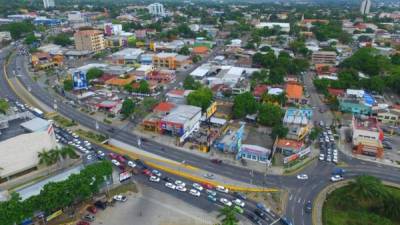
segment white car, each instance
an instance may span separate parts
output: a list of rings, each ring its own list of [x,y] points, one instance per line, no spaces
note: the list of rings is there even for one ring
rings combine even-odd
[[[113,196],[113,198],[114,200],[123,202],[127,201],[127,197],[123,195],[117,195]]]
[[[159,182],[160,180],[161,179],[157,176],[150,176],[149,179],[149,181],[154,182]]]
[[[227,206],[232,206],[232,202],[230,201],[225,198],[220,198],[220,202]]]
[[[176,189],[176,185],[175,185],[171,183],[167,182],[166,184],[165,182],[165,186],[171,189],[175,189],[174,190]]]
[[[319,159],[319,160],[323,161],[325,158],[324,154],[320,154]]]
[[[93,159],[92,154],[91,156],[90,154],[86,156],[87,160],[89,160],[89,161]]]
[[[160,172],[157,170],[152,170],[152,174],[157,175],[155,176],[161,177],[162,176],[161,172]]]
[[[336,175],[332,176],[330,180],[333,182],[336,182],[345,179],[341,176],[339,175]]]
[[[331,162],[331,155],[328,155],[326,159],[327,162]]]
[[[203,175],[205,178],[212,179],[214,178],[214,174],[207,173]]]
[[[298,174],[297,177],[297,179],[302,180],[307,180],[308,179],[308,175],[306,174]]]
[[[193,183],[192,186],[199,191],[202,191],[203,189],[203,188],[200,184],[196,183]]]
[[[116,166],[120,166],[120,164],[117,160],[113,159],[112,161],[111,159],[112,164]]]
[[[176,186],[180,186],[184,187],[187,185],[185,183],[179,180],[176,180],[175,183]]]
[[[101,157],[105,157],[105,153],[99,150],[98,152],[97,150],[97,154]]]
[[[186,192],[187,190],[187,188],[183,186],[176,186],[176,190],[183,192]]]
[[[241,200],[239,199],[235,199],[233,202],[234,204],[238,206],[243,207],[245,206],[245,203]]]
[[[189,193],[194,196],[199,197],[201,195],[199,191],[195,189],[190,189]]]
[[[216,185],[216,190],[220,192],[227,193],[230,191],[226,188],[222,186],[218,185],[217,187]]]
[[[135,168],[136,167],[136,163],[132,162],[133,161],[128,161],[127,165],[132,168]]]

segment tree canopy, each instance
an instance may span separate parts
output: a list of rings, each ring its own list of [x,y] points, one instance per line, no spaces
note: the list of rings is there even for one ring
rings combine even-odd
[[[0,99],[0,113],[2,114],[6,114],[7,110],[8,112],[9,106],[8,102],[4,99]]]
[[[374,76],[382,74],[389,69],[391,61],[387,57],[378,54],[376,49],[370,48],[361,48],[350,57],[344,60],[340,65],[341,68],[352,68],[362,72],[370,76]]]
[[[190,93],[187,97],[187,103],[190,105],[201,107],[203,112],[211,105],[213,96],[211,89],[204,87],[202,87]]]
[[[202,87],[200,86],[202,86],[200,82],[195,80],[192,76],[188,75],[190,76],[186,76],[183,82],[183,88],[186,90],[196,90],[200,88]]]
[[[92,68],[88,70],[86,76],[88,81],[99,78],[103,75],[104,71],[98,68]]]
[[[125,99],[123,102],[120,114],[121,113],[126,118],[133,114],[135,108],[135,104],[132,99]]]
[[[261,104],[259,107],[258,122],[263,125],[268,126],[274,126],[281,123],[281,120],[283,116],[283,112],[281,108],[277,105],[272,103],[264,103],[266,104]]]
[[[50,38],[53,42],[53,43],[58,45],[65,46],[72,45],[73,43],[73,42],[68,34],[62,33],[59,34],[55,36]]]
[[[257,103],[253,95],[249,92],[245,92],[245,93],[237,95],[234,99],[233,110],[233,117],[237,119],[243,118],[247,115],[256,113],[257,109]]]

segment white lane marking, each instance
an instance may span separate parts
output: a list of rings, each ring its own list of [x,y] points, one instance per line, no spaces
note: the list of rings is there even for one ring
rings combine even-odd
[[[289,201],[291,201],[293,197],[292,193],[289,197]]]
[[[299,204],[301,202],[301,198],[299,198],[298,201]]]

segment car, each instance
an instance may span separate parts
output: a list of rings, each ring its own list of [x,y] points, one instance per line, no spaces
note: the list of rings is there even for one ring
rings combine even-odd
[[[322,121],[323,120],[319,121],[319,126],[322,127],[324,126],[324,122]]]
[[[114,195],[113,198],[114,200],[122,202],[126,202],[127,201],[127,197],[123,195],[119,194],[120,195]]]
[[[147,169],[148,168],[144,163],[144,162],[139,159],[138,159],[134,160],[134,161],[139,169],[142,170],[143,169]]]
[[[205,178],[212,179],[214,178],[214,174],[207,173],[203,175]]]
[[[177,186],[185,187],[186,185],[183,181],[179,180],[176,180],[175,183],[176,187]]]
[[[226,188],[222,186],[218,185],[217,187],[216,185],[216,190],[220,192],[227,193],[230,191]]]
[[[266,219],[267,217],[267,216],[264,211],[257,208],[257,209],[254,210],[254,213],[258,216],[263,219]]]
[[[222,164],[222,160],[218,159],[211,159],[211,162],[215,164]]]
[[[237,213],[242,214],[244,213],[243,207],[242,209],[241,207],[236,205],[235,207],[234,205],[234,209]]]
[[[171,183],[167,182],[166,184],[165,182],[165,186],[171,189],[175,189],[174,190],[176,189],[176,185],[175,185]]]
[[[119,155],[118,155],[116,159],[117,160],[121,163],[123,164],[127,161],[126,160],[123,156]]]
[[[204,189],[201,185],[197,183],[194,183],[192,184],[193,188],[197,189],[198,191],[202,191]]]
[[[86,210],[91,213],[94,214],[98,213],[97,212],[97,208],[95,206],[91,205],[87,207]]]
[[[262,222],[259,217],[258,217],[252,213],[248,213],[250,214],[247,214],[247,218],[252,222],[255,224],[260,225],[262,225]]]
[[[112,158],[111,163],[116,166],[117,166],[117,167],[121,165],[117,160],[113,159]]]
[[[80,220],[77,224],[76,222],[76,225],[90,225],[90,223],[86,221],[81,220],[81,222]]]
[[[82,215],[82,220],[89,221],[89,222],[93,222],[95,220],[95,216],[91,214],[87,214],[83,216]]]
[[[136,163],[135,163],[132,161],[128,161],[127,164],[129,167],[134,168],[136,167]]]
[[[108,155],[110,159],[117,159],[117,157],[118,155],[114,153],[109,153]]]
[[[194,196],[199,197],[201,195],[199,191],[195,189],[190,189],[189,194],[190,194]]]
[[[107,205],[108,204],[104,201],[101,201],[99,200],[95,202],[94,205],[98,208],[104,210],[106,209]]]
[[[152,176],[153,175],[149,169],[144,169],[143,168],[142,173],[148,176]]]
[[[280,220],[281,223],[285,225],[293,225],[293,224],[290,219],[289,219],[285,217],[281,217]]]
[[[335,163],[338,163],[338,158],[336,157],[334,157],[332,161]]]
[[[152,174],[157,175],[155,176],[161,177],[162,176],[161,172],[160,172],[157,170],[152,170]]]
[[[202,186],[207,189],[213,189],[213,185],[212,185],[208,183],[203,183]]]
[[[154,182],[159,182],[160,180],[161,179],[157,176],[150,176],[149,179],[149,181]]]
[[[298,174],[297,177],[297,179],[302,180],[307,180],[308,179],[308,175],[306,174]]]
[[[207,188],[206,193],[213,196],[216,196],[217,194],[215,191],[208,189]]]
[[[97,157],[100,159],[104,159],[105,157],[105,153],[103,151],[99,150],[98,152],[97,150]]]
[[[239,199],[235,199],[233,202],[234,204],[238,206],[243,207],[245,206],[245,203],[241,200]]]
[[[209,201],[216,202],[217,200],[217,198],[216,197],[212,195],[208,195],[207,198]]]
[[[312,205],[311,201],[307,201],[307,203],[305,205],[305,212],[307,213],[311,213],[312,211]]]
[[[246,195],[239,192],[235,192],[234,191],[233,196],[239,199],[246,200],[247,199]]]
[[[265,206],[266,205],[260,202],[258,202],[257,204],[256,202],[256,207],[261,210],[265,212],[269,212],[271,210]]]
[[[320,154],[319,159],[319,160],[323,161],[325,159],[324,154]]]
[[[345,179],[341,176],[339,175],[335,175],[330,178],[330,179],[332,182],[336,182]]]
[[[176,190],[183,192],[186,192],[187,190],[188,189],[184,186],[178,186],[180,185],[176,186]]]
[[[328,162],[331,162],[332,160],[331,159],[331,155],[328,154],[326,158],[327,163]]]
[[[232,206],[232,202],[225,198],[220,198],[220,200],[219,201],[223,204],[227,206]]]
[[[166,182],[172,183],[175,181],[173,179],[167,176],[163,177],[162,180],[164,180]]]

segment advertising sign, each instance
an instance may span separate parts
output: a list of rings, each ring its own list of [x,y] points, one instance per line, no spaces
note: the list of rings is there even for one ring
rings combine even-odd
[[[62,214],[62,210],[59,210],[50,215],[46,218],[46,221],[49,221],[61,215]]]
[[[82,71],[75,71],[72,76],[73,80],[73,89],[76,90],[86,89],[88,88],[88,84],[87,80],[86,73]]]
[[[120,182],[122,182],[131,178],[132,175],[131,172],[127,171],[120,173],[119,178]]]
[[[306,155],[310,153],[311,153],[311,147],[309,147],[307,148],[302,150],[297,153],[299,156],[299,158],[301,158]]]
[[[284,164],[286,164],[295,160],[299,158],[298,154],[294,154],[292,155],[291,155],[287,157],[284,158]]]
[[[211,117],[217,110],[217,104],[218,103],[214,102],[207,108],[206,113],[206,117],[207,119]]]

